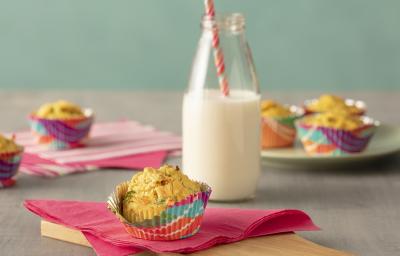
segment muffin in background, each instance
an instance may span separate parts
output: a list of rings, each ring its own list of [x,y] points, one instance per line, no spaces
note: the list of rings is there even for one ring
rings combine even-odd
[[[294,123],[296,119],[300,118],[305,113],[302,109],[295,106],[288,106],[282,105],[274,101],[270,100],[266,100],[261,103],[261,114],[262,118],[261,135],[261,140],[262,148],[265,149],[272,148],[289,147],[293,146],[296,136],[296,131]]]
[[[296,123],[297,132],[306,152],[310,155],[314,156],[323,155],[328,155],[335,156],[359,153],[365,150],[379,123],[368,117],[363,116],[353,115],[345,111],[339,110],[336,109],[330,112],[310,115],[298,120]]]
[[[146,168],[140,173],[134,175],[131,181],[125,182],[117,186],[114,193],[109,198],[108,203],[108,207],[119,219],[124,224],[125,228],[133,237],[148,240],[174,240],[186,238],[194,235],[199,231],[205,209],[212,189],[206,184],[197,182],[191,180],[176,167],[165,165],[158,169],[152,168]]]
[[[73,119],[80,119],[85,117],[84,111],[77,105],[73,103],[64,100],[60,100],[52,103],[47,103],[41,106],[36,113],[36,116],[40,118],[53,120],[56,119],[66,120]]]
[[[88,109],[83,109],[73,103],[64,100],[60,100],[52,103],[47,103],[43,105],[29,116],[31,130],[37,138],[37,142],[46,146],[52,149],[57,149],[55,150],[73,148],[83,146],[84,140],[88,137],[94,118],[92,111]]]
[[[363,102],[350,99],[345,99],[335,95],[329,94],[323,94],[317,99],[309,100],[305,101],[304,107],[307,114],[318,113],[322,113],[331,111],[335,110],[336,111],[346,112],[353,115],[361,115],[365,114],[366,110],[366,104]]]
[[[0,134],[0,187],[9,187],[14,185],[16,181],[12,178],[17,174],[22,157],[23,151],[23,147],[15,143],[14,139],[9,139]]]

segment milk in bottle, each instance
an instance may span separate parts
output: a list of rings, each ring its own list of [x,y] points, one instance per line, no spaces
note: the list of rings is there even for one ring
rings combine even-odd
[[[211,200],[227,201],[248,199],[254,197],[260,172],[260,97],[255,70],[250,51],[244,36],[244,17],[240,14],[232,14],[216,19],[204,18],[202,24],[203,31],[193,65],[188,90],[184,95],[183,106],[183,170],[193,179],[205,182],[212,187]],[[220,90],[213,60],[212,29],[218,29],[222,48],[225,56],[225,68],[230,90],[229,95],[223,95]]]

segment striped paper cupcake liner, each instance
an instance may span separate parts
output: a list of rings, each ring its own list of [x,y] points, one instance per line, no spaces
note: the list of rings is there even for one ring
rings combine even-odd
[[[23,147],[19,147],[19,150],[18,150],[14,152],[0,153],[0,188],[4,188],[13,186],[15,184],[15,180],[13,178],[17,173],[21,162],[23,151]]]
[[[292,106],[291,109],[294,114],[291,116],[283,118],[278,118],[262,117],[262,121],[261,130],[262,134],[261,139],[262,149],[274,148],[289,147],[293,146],[296,136],[296,130],[294,122],[299,118],[303,116],[304,112],[302,109],[294,106]]]
[[[153,216],[146,218],[142,221],[138,222],[130,222],[122,215],[122,203],[129,186],[129,182],[125,182],[119,185],[118,185],[113,194],[111,194],[108,200],[108,207],[119,219],[123,223],[126,230],[129,233],[134,237],[147,240],[176,240],[186,238],[192,236],[198,232],[200,228],[206,206],[212,189],[206,184],[202,184],[202,191],[193,195],[188,196],[187,198],[175,203],[174,205],[169,206],[157,216]]]
[[[306,151],[310,155],[329,155],[334,156],[347,155],[361,152],[365,150],[376,129],[379,125],[379,122],[373,121],[372,119],[365,117],[363,126],[355,130],[351,131],[340,129],[308,125],[301,123],[301,120],[297,121],[296,124],[298,135]]]
[[[85,109],[85,118],[63,120],[55,119],[56,120],[42,118],[32,115],[29,118],[31,130],[36,137],[38,143],[44,145],[50,149],[54,149],[56,150],[74,148],[83,146],[84,141],[88,136],[94,119],[92,111],[88,109]]]

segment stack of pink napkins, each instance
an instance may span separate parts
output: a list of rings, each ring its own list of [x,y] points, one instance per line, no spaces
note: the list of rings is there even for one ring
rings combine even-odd
[[[172,241],[152,241],[136,239],[126,232],[120,222],[106,207],[105,203],[97,202],[61,201],[45,200],[27,200],[24,205],[27,209],[48,221],[81,231],[99,256],[109,255],[122,256],[138,253],[144,250],[149,250],[158,253],[172,252],[177,253],[190,253],[206,249],[219,244],[231,243],[251,237],[256,237],[285,232],[318,230],[308,215],[300,210],[268,210],[246,209],[211,208],[206,209],[203,222],[199,233],[189,238]]]
[[[20,171],[32,175],[51,177],[56,177],[62,175],[79,172],[85,172],[102,168],[115,168],[140,169],[148,166],[159,167],[170,153],[181,149],[181,138],[171,133],[158,131],[151,126],[146,126],[134,121],[120,121],[109,123],[98,123],[93,125],[90,137],[87,141],[85,147],[60,151],[52,151],[36,143],[34,136],[29,132],[24,132],[16,133],[16,142],[25,147],[25,153],[21,165]]]

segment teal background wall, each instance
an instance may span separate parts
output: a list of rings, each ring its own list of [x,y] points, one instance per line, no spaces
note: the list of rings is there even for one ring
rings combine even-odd
[[[200,33],[199,22],[203,7],[203,0],[121,0],[117,1],[93,0],[0,0],[0,88],[115,88],[184,90],[186,85],[192,59]],[[247,16],[247,35],[252,48],[261,84],[263,89],[320,89],[333,90],[366,88],[371,89],[400,89],[400,1],[395,0],[216,0],[217,9],[222,12],[239,11]]]

